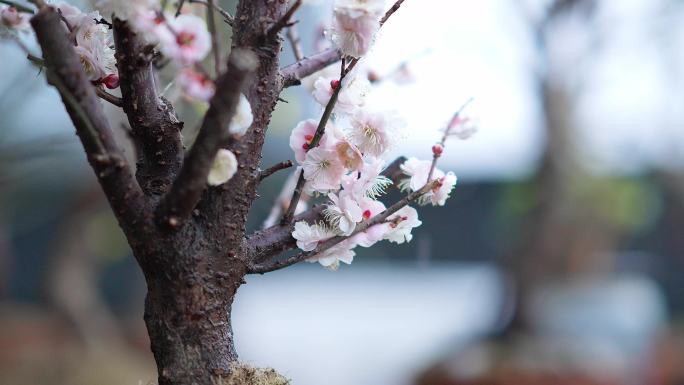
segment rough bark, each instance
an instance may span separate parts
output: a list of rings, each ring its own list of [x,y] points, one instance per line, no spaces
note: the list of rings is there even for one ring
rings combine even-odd
[[[171,104],[160,96],[157,89],[152,62],[152,47],[145,44],[143,38],[134,33],[125,22],[115,19],[113,22],[117,64],[120,80],[123,108],[127,116],[138,151],[138,156],[136,177],[146,195],[160,195],[166,192],[179,170],[182,162],[183,152],[180,132],[184,124],[178,120]]]

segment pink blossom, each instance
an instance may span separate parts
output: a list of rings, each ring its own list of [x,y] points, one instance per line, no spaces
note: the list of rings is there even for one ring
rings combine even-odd
[[[429,173],[432,161],[420,160],[414,157],[411,157],[400,166],[400,167],[404,174],[410,177],[407,182],[403,180],[402,187],[407,187],[411,190],[414,191],[418,190],[427,184]],[[443,173],[436,168],[435,174]]]
[[[292,130],[289,143],[291,148],[295,154],[295,158],[300,164],[303,163],[317,129],[319,122],[312,119],[301,121],[293,130]],[[325,132],[318,144],[325,146],[329,135]],[[331,130],[330,125],[328,125],[325,130],[327,131]]]
[[[478,130],[478,126],[476,121],[472,118],[468,117],[464,117],[457,115],[449,124],[447,128],[449,137],[455,137],[462,140],[466,140],[475,134]]]
[[[177,83],[186,97],[192,100],[209,101],[214,94],[215,90],[214,82],[203,74],[194,70],[189,68],[184,68],[179,74],[177,78]]]
[[[401,189],[409,189],[413,191],[419,190],[428,183],[428,177],[432,162],[430,161],[425,161],[412,157],[401,165],[401,169],[409,178],[400,183]],[[452,190],[456,183],[457,179],[455,175],[451,172],[445,174],[442,170],[435,168],[432,175],[432,180],[439,180],[440,184],[420,198],[419,203],[424,204],[429,202],[437,206],[444,205]]]
[[[319,146],[308,151],[302,164],[304,176],[307,182],[307,191],[311,191],[326,192],[339,189],[342,177],[345,171],[344,165],[340,161],[336,151]]]
[[[166,56],[179,61],[181,63],[186,65],[201,61],[209,52],[211,48],[211,39],[204,20],[197,16],[190,14],[183,14],[176,17],[166,17],[166,28],[154,28],[160,43],[160,49]]]
[[[332,37],[333,41],[345,55],[353,57],[360,57],[367,53],[371,46],[380,27],[379,18],[383,9],[384,4],[384,0],[339,0],[335,3],[333,25],[333,33]]]
[[[383,239],[388,229],[388,224],[383,223],[372,226],[366,230],[357,234],[352,237],[352,242],[360,246],[368,248]],[[383,212],[386,208],[382,202],[366,197],[362,197],[358,202],[358,203],[362,210],[362,217],[364,221],[368,220]]]

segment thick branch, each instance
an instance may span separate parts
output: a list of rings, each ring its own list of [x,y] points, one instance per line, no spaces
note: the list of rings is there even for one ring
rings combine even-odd
[[[283,78],[283,87],[288,87],[301,84],[302,79],[319,71],[330,65],[335,63],[341,59],[341,53],[336,49],[329,49],[305,58],[293,64],[287,66],[281,69],[281,74]]]
[[[146,201],[139,187],[133,177],[131,171],[115,141],[94,88],[83,71],[79,58],[69,38],[67,30],[62,23],[60,15],[51,7],[43,7],[31,20],[38,41],[43,51],[48,81],[57,88],[76,129],[90,163],[95,172],[107,198],[124,231],[130,235],[134,226],[140,224],[146,211]]]
[[[436,180],[427,184],[420,189],[411,193],[371,219],[358,224],[352,234],[348,236],[337,236],[327,240],[318,245],[314,250],[306,252],[301,252],[284,260],[276,261],[260,265],[253,265],[248,268],[248,273],[253,274],[262,274],[282,269],[311,258],[362,232],[373,226],[385,223],[389,217],[404,207],[408,205],[437,186],[440,182]]]
[[[324,205],[318,205],[305,212],[295,217],[293,222],[285,224],[280,224],[251,234],[247,239],[247,244],[250,250],[253,262],[258,264],[276,256],[285,251],[296,248],[296,243],[291,234],[294,229],[294,223],[303,220],[309,223],[313,223],[323,219],[322,212]],[[389,178],[397,185],[400,180],[404,175],[399,167],[406,161],[406,157],[399,157],[384,169],[382,175]]]
[[[233,139],[228,130],[230,122],[235,113],[242,87],[248,76],[256,67],[256,60],[251,52],[240,49],[235,49],[231,52],[227,71],[217,81],[216,93],[210,102],[210,106],[205,116],[197,138],[175,181],[170,190],[163,199],[157,211],[157,218],[160,224],[170,227],[177,227],[183,219],[187,218],[198,203],[207,183],[207,177],[218,150],[228,145]]]
[[[160,196],[166,192],[180,169],[183,153],[180,132],[184,124],[179,121],[170,103],[161,97],[157,91],[153,66],[151,47],[146,44],[143,38],[131,30],[125,21],[114,19],[114,34],[123,106],[124,111],[127,115],[133,137],[139,148],[137,171],[136,177],[144,192],[149,195]]]

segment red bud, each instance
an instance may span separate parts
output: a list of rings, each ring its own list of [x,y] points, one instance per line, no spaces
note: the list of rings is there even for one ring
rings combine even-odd
[[[109,74],[111,75],[108,75],[102,79],[102,83],[109,89],[114,89],[118,87],[119,87],[120,80],[118,76],[114,74]]]

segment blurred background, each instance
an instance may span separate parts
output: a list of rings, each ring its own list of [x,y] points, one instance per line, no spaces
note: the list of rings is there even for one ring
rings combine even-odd
[[[242,360],[254,365],[274,367],[298,385],[635,384],[684,385],[684,72],[684,1],[672,0],[419,0],[408,0],[384,28],[363,69],[375,81],[369,102],[377,108],[397,110],[408,123],[406,137],[395,153],[428,159],[441,129],[464,101],[475,98],[467,113],[478,117],[480,131],[468,142],[449,142],[439,167],[456,172],[460,180],[445,208],[421,208],[422,224],[409,245],[380,244],[360,251],[352,265],[333,272],[308,264],[249,279],[239,292],[233,312],[237,348]],[[157,378],[142,318],[145,282],[89,168],[58,95],[11,41],[0,41],[0,278],[0,384],[152,384]],[[320,110],[306,86],[286,90],[272,120],[264,153],[264,167],[292,157],[288,144],[289,133],[299,120],[318,116]],[[316,52],[325,44],[331,4],[324,0],[305,5],[298,17],[305,55]],[[266,180],[252,213],[251,229],[258,229],[269,213],[288,172],[282,172]],[[167,92],[186,124],[185,139],[189,144],[204,107],[186,103],[172,85]],[[126,143],[127,122],[121,112],[105,106],[122,143]],[[283,64],[294,62],[289,45],[285,46]],[[221,1],[223,7],[234,11],[234,1]],[[29,35],[26,44],[36,51]]]

